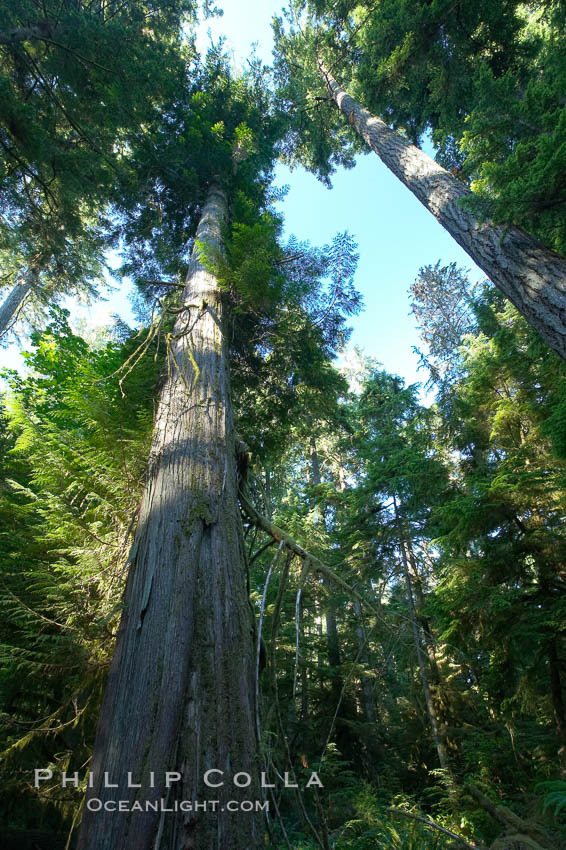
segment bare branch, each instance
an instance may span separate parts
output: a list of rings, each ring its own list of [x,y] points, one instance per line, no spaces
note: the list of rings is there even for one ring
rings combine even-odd
[[[340,587],[350,596],[357,598],[361,603],[369,608],[377,617],[382,618],[379,612],[366,598],[344,581],[329,567],[298,544],[291,536],[258,513],[250,502],[245,493],[240,489],[239,497],[243,509],[250,519],[275,540],[283,543],[289,551],[298,556],[310,566],[315,571],[323,574]]]

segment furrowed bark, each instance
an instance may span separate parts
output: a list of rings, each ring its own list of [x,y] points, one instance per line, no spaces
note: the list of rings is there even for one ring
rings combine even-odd
[[[528,234],[516,227],[505,228],[488,222],[481,223],[459,203],[461,199],[472,194],[462,183],[423,152],[357,103],[337,82],[319,60],[320,73],[333,99],[346,118],[383,162],[411,191],[513,304],[553,350],[566,360],[566,258],[553,253]]]
[[[247,578],[237,494],[238,490],[224,306],[216,278],[199,263],[200,247],[221,251],[221,226],[226,217],[226,198],[221,189],[211,188],[197,232],[183,299],[185,305],[197,305],[178,315],[172,340],[168,376],[161,392],[139,521],[129,559],[131,563],[115,652],[100,717],[92,763],[94,787],[87,792],[78,850],[187,850],[191,848],[230,850],[259,847],[262,838],[261,813],[227,810],[227,801],[260,800],[256,759],[254,622],[247,591]],[[169,808],[182,801],[219,801],[216,811],[145,812],[90,811],[93,800],[116,800],[165,802]],[[202,775],[211,768],[225,773],[212,775],[213,782],[225,781],[223,787],[205,788]],[[238,789],[231,781],[237,772],[251,774],[252,786]],[[165,772],[178,772],[181,778],[167,790]],[[104,788],[104,772],[120,788]],[[128,771],[141,788],[127,788]]]

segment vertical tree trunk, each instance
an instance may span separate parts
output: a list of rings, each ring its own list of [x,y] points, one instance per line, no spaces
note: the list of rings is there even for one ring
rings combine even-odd
[[[336,608],[332,595],[332,589],[328,579],[323,578],[323,582],[330,592],[325,613],[325,618],[328,653],[328,658],[330,666],[335,669],[339,667],[341,662],[339,641],[336,617]],[[309,443],[311,470],[311,481],[314,486],[319,486],[321,482],[320,463],[315,438],[311,435]],[[334,672],[333,677],[333,690],[338,689],[339,696],[342,689],[342,681]],[[320,523],[324,523],[324,512],[317,503],[315,507]]]
[[[359,600],[355,597],[353,604],[356,617],[356,635],[358,644],[359,658],[360,663],[367,669],[371,668],[365,629],[363,623],[362,609]],[[361,697],[363,713],[367,722],[372,723],[376,723],[377,719],[377,715],[371,679],[366,675],[362,674],[360,683],[361,687]]]
[[[412,582],[413,584],[414,595],[416,599],[416,609],[417,621],[422,631],[425,643],[425,648],[431,673],[430,678],[434,687],[440,686],[440,671],[437,665],[435,644],[431,629],[429,620],[423,615],[424,603],[422,584],[412,543],[410,536],[405,529],[405,541],[406,551],[413,578]]]
[[[300,664],[301,700],[301,707],[300,716],[303,732],[303,749],[306,745],[306,729],[308,720],[309,712],[308,677],[308,671],[306,655],[308,648],[304,638],[304,606],[303,595],[301,595],[299,612],[300,620],[300,639],[304,648],[300,658]]]
[[[506,228],[488,223],[481,223],[461,206],[460,199],[472,194],[463,184],[424,153],[358,104],[336,81],[320,61],[319,70],[332,97],[346,118],[391,171],[403,182],[514,305],[543,338],[561,357],[566,359],[566,259],[552,252],[522,230],[514,227]]]
[[[327,655],[331,688],[331,709],[336,712],[335,723],[335,738],[337,746],[345,759],[353,760],[356,746],[349,722],[355,715],[355,708],[344,692],[344,680],[340,669],[342,661],[342,656],[338,631],[337,610],[332,582],[324,575],[322,580],[327,592],[327,597],[324,604],[324,618],[325,622]],[[319,486],[321,481],[320,461],[314,435],[311,435],[309,442],[310,466],[310,481],[315,486]],[[318,515],[318,520],[325,528],[325,513],[326,507],[316,503],[315,508]]]
[[[238,501],[225,311],[216,278],[199,262],[199,244],[221,251],[221,227],[226,217],[226,196],[215,186],[210,190],[197,233],[183,297],[186,310],[178,315],[171,346],[168,376],[160,397],[142,507],[134,541],[117,643],[101,713],[92,763],[94,786],[87,794],[78,845],[81,850],[186,850],[193,848],[232,850],[258,847],[261,842],[261,813],[227,810],[226,801],[258,800],[255,721],[253,615],[249,601]],[[91,811],[97,800],[140,801],[165,801],[170,809],[181,801],[191,801],[193,811]],[[225,772],[211,778],[226,785],[212,789],[203,785],[203,774],[210,768]],[[232,776],[238,772],[252,775],[252,786],[240,789],[232,784]],[[182,778],[167,790],[165,772],[177,771]],[[104,772],[120,788],[104,788]],[[140,788],[127,789],[127,773]],[[219,801],[215,812],[209,803]]]
[[[30,271],[23,280],[15,284],[5,299],[0,306],[0,338],[5,335],[10,328],[13,320],[28,295],[33,288],[37,275]]]
[[[271,491],[271,474],[270,470],[267,465],[265,468],[265,509],[266,515],[269,520],[272,520],[273,516],[272,504]]]
[[[439,725],[430,688],[421,636],[421,631],[418,623],[406,546],[405,535],[400,517],[396,498],[394,496],[394,504],[395,514],[399,535],[399,545],[409,608],[409,612],[420,675],[425,703],[434,743],[438,756],[440,765],[450,780],[451,774],[447,751]]]
[[[566,776],[566,715],[562,687],[560,667],[560,661],[558,653],[558,640],[555,634],[550,641],[548,647],[548,656],[550,672],[551,695],[555,724],[556,733],[559,744],[558,757],[560,765],[560,771],[562,776]]]
[[[327,600],[327,607],[325,612],[326,632],[328,652],[328,660],[331,667],[334,671],[332,675],[333,681],[333,688],[337,690],[339,695],[342,689],[342,681],[340,675],[336,672],[341,663],[341,657],[337,625],[336,612],[336,608],[332,595]],[[323,582],[330,590],[330,581],[324,577]]]

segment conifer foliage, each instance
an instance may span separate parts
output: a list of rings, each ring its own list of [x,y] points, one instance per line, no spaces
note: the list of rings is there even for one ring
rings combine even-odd
[[[462,188],[462,211],[484,226],[523,227],[544,251],[563,251],[561,183],[563,113],[560,3],[294,2],[276,23],[275,75],[255,60],[237,77],[220,44],[199,57],[193,43],[194,3],[14,3],[1,29],[0,192],[6,212],[0,223],[7,328],[35,304],[35,327],[26,342],[25,371],[4,371],[0,426],[0,837],[5,847],[67,846],[87,850],[259,849],[560,850],[566,846],[565,560],[566,366],[493,283],[471,283],[466,270],[444,260],[422,268],[409,291],[429,397],[346,344],[363,301],[356,284],[357,244],[347,231],[320,248],[285,236],[274,172],[278,159],[311,168],[328,184],[336,166],[350,167],[364,144],[333,103],[333,74],[378,117],[406,152],[430,131],[441,163]],[[135,329],[120,321],[84,337],[57,301],[65,292],[92,290],[111,243],[135,285]],[[168,810],[97,810],[89,804],[117,799],[167,801]],[[215,798],[221,809],[184,811],[174,804]],[[224,770],[226,786],[212,790],[202,780],[206,769]],[[119,795],[103,781],[105,769],[121,784]],[[34,769],[53,772],[36,788]],[[263,808],[229,810],[252,799]],[[237,773],[250,776],[249,786],[231,782]],[[168,789],[164,772],[180,776]]]

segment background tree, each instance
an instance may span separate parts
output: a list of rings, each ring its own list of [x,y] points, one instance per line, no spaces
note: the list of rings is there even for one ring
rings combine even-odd
[[[314,79],[315,67],[330,97],[366,143],[437,219],[537,330],[552,348],[565,357],[566,328],[562,323],[565,296],[564,287],[566,261],[546,248],[544,244],[506,221],[506,228],[470,211],[474,204],[471,192],[462,182],[408,140],[390,128],[387,123],[364,108],[336,80],[330,70],[340,63],[342,42],[328,21],[300,17],[306,3],[300,1],[291,5],[289,34],[285,33],[279,20],[276,25],[276,38],[280,59],[280,79],[283,98]],[[298,159],[319,170],[326,180],[330,167],[328,150],[317,146],[312,151],[310,134],[304,132],[304,119],[299,115],[299,121],[292,124],[291,135]],[[304,98],[324,99],[319,85],[303,93]],[[308,61],[316,64],[309,74],[295,69]],[[328,145],[341,144],[341,137],[331,132]],[[373,19],[374,10],[370,7],[365,22]],[[357,67],[357,55],[355,51],[349,60]],[[321,163],[318,154],[325,151],[326,163]],[[350,67],[347,75],[351,77],[354,69]],[[390,120],[386,111],[384,117]]]

